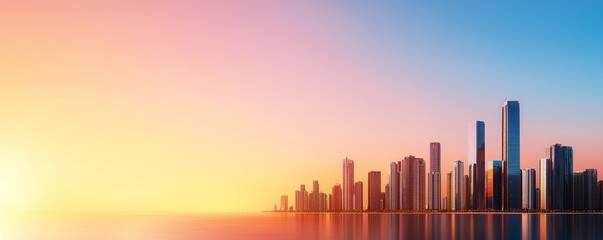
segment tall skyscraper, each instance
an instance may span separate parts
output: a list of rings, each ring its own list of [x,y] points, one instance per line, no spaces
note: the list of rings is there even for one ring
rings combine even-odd
[[[400,208],[400,171],[401,167],[399,162],[391,162],[390,164],[389,175],[389,209],[387,210],[394,211],[399,210]]]
[[[454,178],[451,176],[454,174],[454,170],[450,171],[452,172],[447,173],[447,193],[445,198],[446,200],[446,210],[450,210],[449,211],[453,210],[454,194],[454,182],[453,184]]]
[[[301,185],[300,186],[300,190],[298,191],[296,191],[296,198],[295,207],[297,211],[308,211],[308,193],[305,188],[305,185],[303,184]]]
[[[463,204],[464,194],[464,165],[462,161],[458,160],[454,162],[454,167],[452,177],[452,181],[451,200],[452,210],[463,210],[464,202]]]
[[[440,209],[441,189],[441,146],[439,142],[431,142],[430,145],[430,171],[428,175],[428,209]]]
[[[501,210],[502,206],[502,160],[494,160],[489,162],[488,161],[487,178],[487,209],[496,210]]]
[[[520,161],[520,106],[518,101],[505,101],[502,108],[502,149],[503,171],[503,210],[521,210],[521,184]]]
[[[469,175],[465,175],[463,181],[463,187],[464,191],[463,196],[463,210],[471,209],[471,194],[469,190],[471,186],[471,183]]]
[[[555,144],[550,147],[547,154],[549,159],[551,159],[553,167],[553,192],[552,196],[553,200],[553,209],[560,210],[571,210],[573,207],[573,151],[571,146],[563,146],[560,144]]]
[[[343,161],[343,211],[353,211],[354,208],[353,203],[354,179],[354,163],[351,159],[345,158]]]
[[[363,183],[360,181],[354,183],[354,211],[358,212],[362,212],[364,210],[363,197]]]
[[[402,165],[402,170],[400,176],[401,189],[400,200],[402,210],[424,210],[425,206],[425,163],[423,159],[414,157],[413,155],[406,157],[401,161]]]
[[[312,202],[311,206],[312,205],[311,211],[319,211],[320,199],[319,183],[318,180],[314,180],[313,183],[312,198],[309,200]]]
[[[338,212],[342,211],[343,209],[342,204],[343,206],[342,197],[342,189],[340,184],[336,184],[332,189],[331,200],[330,202],[331,206],[331,211]]]
[[[552,200],[553,202],[552,195],[553,177],[552,164],[551,159],[547,158],[543,158],[539,160],[540,188],[540,210],[552,210]]]
[[[281,203],[280,208],[280,210],[283,211],[287,211],[289,207],[288,206],[288,196],[286,195],[282,195],[281,198],[280,205]]]
[[[536,183],[535,170],[530,168],[521,170],[522,176],[522,209],[527,210],[535,210],[536,202]]]
[[[471,176],[472,182],[472,188],[471,192],[472,198],[472,208],[482,210],[486,208],[486,199],[485,194],[486,190],[485,186],[486,182],[485,177],[485,123],[482,121],[474,121],[469,124],[469,146],[468,153],[470,165],[474,165],[474,170]]]
[[[372,171],[368,173],[368,208],[367,206],[368,211],[380,211],[381,209],[380,205],[381,191],[381,172],[379,171]]]

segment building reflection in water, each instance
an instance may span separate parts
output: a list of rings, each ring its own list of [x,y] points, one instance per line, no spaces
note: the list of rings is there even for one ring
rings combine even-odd
[[[340,213],[338,214],[295,214],[296,230],[297,235],[291,239],[447,239],[577,239],[603,239],[603,214],[547,214],[479,213],[413,214],[402,214],[388,213],[382,214],[372,213],[368,214]]]

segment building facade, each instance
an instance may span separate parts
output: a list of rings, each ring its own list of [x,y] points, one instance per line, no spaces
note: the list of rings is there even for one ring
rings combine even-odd
[[[343,161],[343,211],[353,211],[354,207],[353,205],[354,177],[354,163],[351,159],[345,158]]]
[[[471,182],[471,203],[470,205],[472,209],[479,209],[481,210],[486,209],[486,190],[485,183],[486,185],[485,174],[485,123],[482,121],[474,121],[469,124],[469,140],[468,138],[469,146],[468,153],[469,161],[469,165],[472,166],[473,170],[470,174]]]
[[[431,142],[430,145],[430,170],[428,174],[428,208],[436,210],[440,209],[441,189],[441,144],[438,142]]]
[[[521,183],[520,160],[520,106],[518,101],[505,101],[502,108],[502,150],[503,172],[503,210],[521,210]]]

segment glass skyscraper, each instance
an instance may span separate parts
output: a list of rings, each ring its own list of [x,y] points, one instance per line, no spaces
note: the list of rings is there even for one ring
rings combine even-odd
[[[469,162],[469,166],[473,166],[473,171],[470,170],[470,177],[472,181],[471,186],[471,207],[474,209],[486,209],[486,199],[485,195],[486,191],[485,186],[486,182],[485,177],[485,123],[482,121],[474,121],[469,124],[469,140],[468,138],[469,145],[468,150]]]
[[[502,149],[503,171],[503,210],[521,210],[522,206],[521,189],[520,154],[520,107],[518,101],[505,101],[502,108]]]
[[[493,160],[488,163],[487,176],[487,209],[494,210],[501,210],[502,205],[501,200],[502,202],[502,161],[498,160]]]
[[[569,210],[573,208],[573,151],[572,147],[559,144],[555,144],[550,147],[548,153],[548,158],[551,159],[553,166],[553,192],[552,196],[553,200],[553,209],[560,210]]]

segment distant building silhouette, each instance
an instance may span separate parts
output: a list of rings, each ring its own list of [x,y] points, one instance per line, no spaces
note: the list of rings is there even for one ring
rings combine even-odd
[[[363,200],[363,184],[361,181],[357,181],[354,185],[354,211],[358,212],[362,212],[364,210],[363,205],[364,207]]]
[[[438,142],[431,142],[430,145],[430,170],[428,174],[428,209],[440,209],[441,190],[441,144]]]
[[[351,159],[345,158],[343,161],[343,211],[353,211],[354,207],[353,205],[354,177],[354,163]]]
[[[381,197],[382,193],[381,188],[381,172],[379,171],[372,171],[368,173],[368,205],[367,210],[372,211],[380,211],[382,207],[381,206]]]
[[[331,211],[338,212],[339,212],[343,211],[343,207],[342,196],[343,196],[342,189],[340,184],[336,184],[332,189],[331,200],[330,202],[331,206]]]
[[[552,196],[553,200],[553,209],[560,210],[571,210],[573,207],[573,149],[569,146],[563,146],[560,144],[554,144],[549,149],[548,153],[548,158],[551,159],[553,167],[553,192]]]

